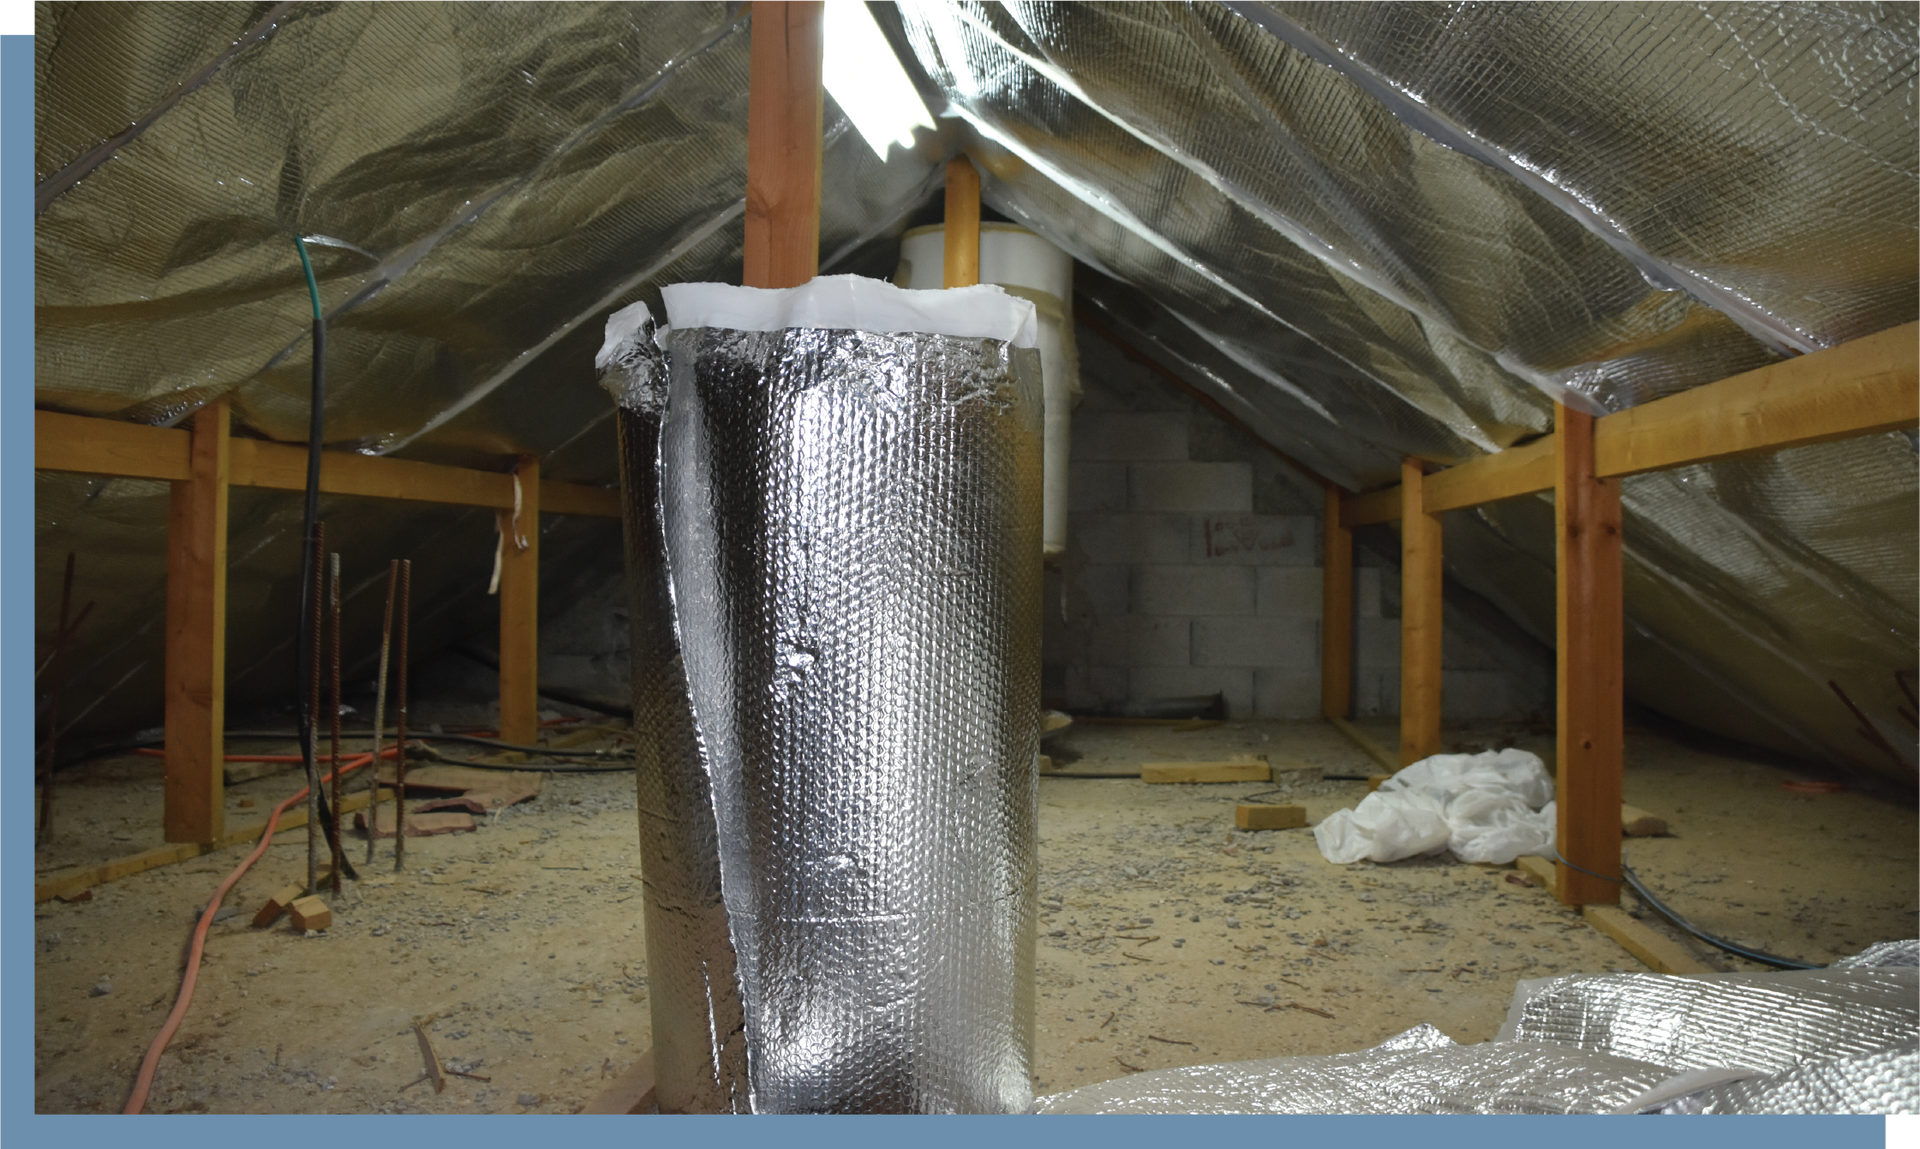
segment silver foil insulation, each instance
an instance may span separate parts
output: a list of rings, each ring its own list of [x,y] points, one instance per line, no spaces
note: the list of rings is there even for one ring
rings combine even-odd
[[[1506,1025],[1494,1041],[1459,1046],[1428,1024],[1417,1027],[1372,1048],[1352,1053],[1194,1066],[1143,1073],[1041,1098],[1034,1107],[1040,1113],[1515,1113],[1784,1114],[1920,1112],[1920,986],[1913,960],[1916,942],[1883,943],[1827,969],[1761,974],[1572,976],[1519,983]]]
[[[1021,1112],[1031,1104],[1037,724],[1040,664],[1041,397],[1037,353],[1000,339],[799,327],[760,331],[691,326],[673,331],[665,389],[633,382],[660,365],[645,349],[604,365],[622,407],[649,955],[662,1108],[770,1112]]]

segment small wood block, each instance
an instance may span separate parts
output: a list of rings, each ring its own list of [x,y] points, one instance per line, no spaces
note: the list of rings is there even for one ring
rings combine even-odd
[[[1037,773],[1046,774],[1054,773],[1056,768],[1052,759],[1049,755],[1036,755]]]
[[[1305,827],[1307,823],[1307,816],[1304,807],[1296,805],[1240,804],[1235,809],[1235,823],[1242,830],[1278,830]]]
[[[1615,906],[1587,905],[1582,908],[1583,917],[1594,927],[1614,940],[1655,971],[1672,974],[1687,974],[1715,972],[1692,956],[1684,947]]]
[[[1665,820],[1636,807],[1623,804],[1622,811],[1622,826],[1624,835],[1629,838],[1667,836],[1671,833]]]
[[[476,829],[472,814],[464,810],[445,810],[433,812],[420,812],[409,810],[407,820],[407,837],[419,837],[458,832],[470,832]],[[372,832],[374,838],[391,838],[395,836],[395,816],[390,804],[379,807],[377,825]],[[364,832],[369,829],[364,811],[355,815],[355,828]]]
[[[1391,774],[1373,774],[1368,776],[1367,781],[1367,789],[1369,793],[1377,791],[1382,784],[1394,776]]]
[[[331,911],[325,902],[317,896],[306,896],[295,899],[288,907],[293,925],[298,930],[321,930],[329,928],[331,924]]]
[[[1237,762],[1169,762],[1144,764],[1141,771],[1141,781],[1148,783],[1217,783],[1262,782],[1271,780],[1271,767],[1263,761],[1241,761]]]
[[[641,1114],[652,1110],[656,1103],[656,1078],[653,1053],[649,1050],[617,1078],[611,1086],[586,1104],[579,1112],[586,1114]]]
[[[1554,862],[1544,857],[1535,855],[1525,855],[1516,858],[1515,865],[1533,879],[1534,885],[1551,893],[1555,890],[1557,882],[1557,868]]]
[[[306,887],[300,883],[283,887],[274,893],[256,914],[252,921],[253,928],[264,928],[270,925],[297,900],[306,894]]]

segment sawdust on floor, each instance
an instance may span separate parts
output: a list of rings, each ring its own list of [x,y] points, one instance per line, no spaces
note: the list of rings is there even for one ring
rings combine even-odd
[[[1338,867],[1321,860],[1308,829],[1246,833],[1233,829],[1233,806],[1248,795],[1305,805],[1311,823],[1363,796],[1365,783],[1320,779],[1378,769],[1328,725],[1248,721],[1177,733],[1163,728],[1076,726],[1046,744],[1065,771],[1120,773],[1147,761],[1202,761],[1265,753],[1276,770],[1272,784],[1182,785],[1050,777],[1041,780],[1036,1089],[1043,1094],[1158,1067],[1363,1048],[1424,1021],[1467,1043],[1492,1037],[1520,978],[1644,968],[1542,891],[1513,883],[1514,870],[1429,859]],[[195,1004],[160,1065],[150,1112],[573,1112],[650,1046],[632,778],[619,774],[548,774],[539,800],[480,817],[477,831],[409,841],[407,872],[391,872],[391,842],[334,906],[334,926],[315,937],[246,923],[271,892],[305,873],[305,830],[283,833],[225,902],[240,912],[212,927]],[[1764,949],[1819,962],[1916,931],[1915,809],[1852,791],[1814,795],[1784,789],[1793,771],[1637,731],[1630,734],[1626,801],[1669,819],[1676,837],[1629,841],[1628,858],[1647,882],[1702,926]],[[196,911],[244,852],[235,848],[97,886],[90,901],[36,906],[36,1109],[41,1112],[118,1111],[146,1046],[171,1008]],[[119,756],[62,772],[55,836],[38,855],[40,875],[158,845],[159,761]],[[229,787],[230,820],[258,816],[299,783],[285,772]],[[420,1017],[447,1067],[492,1078],[411,1085],[424,1066],[410,1023]],[[1510,742],[1549,753],[1552,740],[1517,727],[1452,733],[1461,748]],[[1718,968],[1756,968],[1694,944],[1695,953]]]

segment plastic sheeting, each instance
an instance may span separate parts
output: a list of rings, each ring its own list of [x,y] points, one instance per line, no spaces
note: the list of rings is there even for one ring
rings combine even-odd
[[[1401,456],[1453,463],[1548,430],[1551,397],[1614,410],[1916,317],[1916,15],[1911,5],[1468,5],[927,3],[880,13],[932,99],[948,104],[940,140],[878,160],[828,101],[820,252],[826,270],[893,268],[897,232],[937,191],[939,151],[963,145],[982,167],[988,202],[1081,259],[1076,302],[1204,389],[1276,446],[1353,490],[1393,483]],[[40,5],[36,31],[36,400],[42,406],[165,424],[226,393],[240,433],[298,442],[305,431],[305,301],[289,235],[313,236],[333,338],[329,446],[486,467],[531,451],[551,478],[612,483],[613,435],[589,365],[603,316],[674,281],[730,279],[739,267],[749,10],[726,4],[290,5]],[[1911,783],[1913,731],[1903,718],[1920,638],[1914,567],[1920,502],[1912,437],[1890,434],[1627,480],[1628,689],[1636,700],[1714,731]],[[69,548],[101,601],[73,652],[69,710],[158,721],[156,602],[114,588],[158,584],[163,493],[151,485],[42,475],[38,582],[55,587]],[[1447,516],[1449,574],[1551,641],[1550,509],[1530,498]],[[444,587],[449,634],[485,623],[489,515],[421,507],[360,528],[347,563],[412,553],[417,576]],[[294,541],[270,494],[233,528],[235,606],[280,603]],[[548,572],[585,573],[612,524],[561,524],[541,549]],[[230,666],[275,667],[276,627],[234,628]],[[285,680],[236,675],[236,707]],[[55,610],[42,592],[42,640]]]
[[[625,429],[643,432],[660,419],[657,460],[642,433],[627,437],[627,511],[634,579],[636,713],[660,720],[641,751],[650,966],[676,993],[656,1029],[732,1009],[732,988],[718,983],[733,964],[745,1038],[746,1106],[757,1112],[1021,1112],[1031,1101],[1036,785],[1039,696],[1041,397],[1032,305],[991,287],[917,294],[872,281],[827,278],[782,292],[697,284],[666,289],[672,331],[664,409],[646,324],[616,321],[607,355]],[[725,1030],[706,1025],[658,1066],[663,1094],[740,1104],[725,1061],[702,1056],[731,1048]]]
[[[1554,785],[1538,755],[1509,749],[1473,754],[1433,755],[1403,768],[1362,799],[1356,808],[1337,810],[1314,826],[1314,837],[1324,857],[1337,865],[1367,860],[1383,863],[1450,850],[1461,862],[1507,864],[1520,855],[1552,851],[1556,833]]]

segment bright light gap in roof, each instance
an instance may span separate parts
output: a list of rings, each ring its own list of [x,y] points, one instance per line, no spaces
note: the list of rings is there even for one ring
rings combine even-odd
[[[934,128],[933,119],[862,0],[826,0],[824,20],[823,84],[883,163],[892,142],[911,149],[914,127]]]

